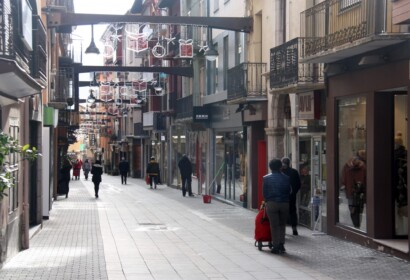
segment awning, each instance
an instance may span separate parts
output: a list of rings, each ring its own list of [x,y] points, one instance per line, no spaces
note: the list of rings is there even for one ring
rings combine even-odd
[[[26,97],[40,93],[43,86],[34,79],[22,68],[18,65],[16,61],[9,59],[4,58],[0,58],[0,105],[3,106],[9,105],[18,101],[18,99]]]

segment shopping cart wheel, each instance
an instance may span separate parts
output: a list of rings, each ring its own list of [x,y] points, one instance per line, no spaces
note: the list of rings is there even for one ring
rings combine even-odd
[[[262,241],[258,241],[258,248],[261,252],[263,246]]]
[[[270,241],[268,244],[269,249],[272,249],[273,247],[272,243]]]

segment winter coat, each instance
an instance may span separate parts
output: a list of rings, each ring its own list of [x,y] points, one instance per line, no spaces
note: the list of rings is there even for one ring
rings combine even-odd
[[[92,176],[93,174],[92,181],[93,182],[100,182],[102,181],[102,177],[103,171],[102,165],[98,164],[93,164],[91,171]]]
[[[281,172],[273,172],[268,174],[263,177],[263,185],[262,187],[263,191],[263,195],[265,202],[272,201],[280,203],[288,203],[291,191],[290,178],[286,175]]]
[[[84,162],[82,169],[83,167],[83,171],[90,171],[91,170],[91,166],[90,162],[86,161],[87,162]]]
[[[148,163],[146,171],[147,175],[158,176],[160,172],[159,164],[154,160],[150,160],[150,162]]]
[[[121,161],[119,164],[119,170],[121,174],[127,174],[129,171],[129,163],[126,161]]]
[[[292,188],[291,195],[292,196],[296,197],[296,195],[299,190],[301,186],[301,182],[299,174],[297,170],[293,168],[289,167],[282,169],[282,172],[290,178],[290,183]]]
[[[180,172],[182,178],[190,178],[192,175],[192,166],[191,162],[187,156],[183,156],[178,163],[178,165]]]
[[[362,188],[361,192],[365,192],[366,186],[366,170],[365,163],[361,160],[356,157],[354,157],[347,162],[342,169],[341,184],[345,186],[346,198],[351,199],[353,198],[353,194],[355,190],[355,185],[360,184]]]

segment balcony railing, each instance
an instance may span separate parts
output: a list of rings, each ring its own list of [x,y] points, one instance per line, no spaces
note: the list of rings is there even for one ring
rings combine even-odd
[[[402,35],[407,32],[407,26],[400,26],[392,24],[391,5],[391,1],[359,0],[326,0],[301,13],[301,37],[305,38],[304,52],[302,54],[303,58],[320,54],[333,49],[344,45],[348,48],[357,48],[361,44],[351,44],[354,42],[364,39],[370,39],[379,35],[383,34],[384,37],[379,36],[379,40],[385,41],[382,45],[388,44],[386,35]],[[373,49],[380,47],[375,45]]]
[[[67,105],[67,99],[70,98],[74,105],[76,102],[74,92],[74,71],[72,67],[60,67],[58,71],[53,75],[51,75],[51,87],[49,91],[49,106],[59,109],[65,109]]]
[[[175,111],[176,115],[176,119],[192,118],[193,116],[193,95],[189,95],[189,96],[184,97],[176,100],[176,107]]]
[[[40,18],[38,16],[34,22],[35,24],[34,35],[34,39],[33,46],[34,44],[33,59],[33,77],[37,79],[41,83],[45,86],[47,79],[47,56],[46,49],[47,51],[46,44],[46,30]]]
[[[19,10],[17,6],[17,1],[8,1],[0,0],[0,57],[9,58],[7,59],[15,60],[27,73],[31,73],[30,68],[32,58],[30,52],[24,44],[21,38],[19,28],[19,23],[20,19]]]
[[[309,83],[323,83],[323,64],[301,64],[299,60],[302,48],[302,38],[296,38],[270,50],[270,88],[280,88],[287,87],[291,85],[301,85]]]
[[[262,75],[266,70],[266,63],[242,63],[228,70],[228,85],[227,89],[228,101],[239,100],[249,101],[253,99],[258,101],[261,97],[266,98],[267,91],[266,86],[266,79]]]

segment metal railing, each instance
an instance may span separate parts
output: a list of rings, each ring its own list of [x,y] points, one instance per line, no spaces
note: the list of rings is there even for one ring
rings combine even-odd
[[[323,64],[300,64],[299,57],[301,56],[303,39],[299,38],[295,38],[285,43],[270,50],[270,88],[282,88],[294,84],[315,83],[324,82],[323,69]]]
[[[47,36],[46,34],[46,30],[40,18],[41,17],[36,17],[35,24],[34,35],[34,39],[33,46],[34,44],[33,57],[33,77],[35,78],[45,86],[47,79],[47,54],[46,49],[47,51],[46,40]]]
[[[237,98],[257,97],[266,96],[267,92],[266,85],[266,79],[262,75],[266,70],[266,63],[251,63],[242,63],[228,70],[228,74],[227,79],[228,80],[227,95],[228,100],[239,99]]]
[[[6,58],[16,61],[27,73],[31,73],[31,69],[30,69],[32,57],[30,52],[24,44],[21,38],[19,28],[19,21],[21,17],[19,14],[19,10],[17,6],[17,1],[8,1],[0,0],[0,56]]]
[[[324,51],[374,35],[395,33],[396,34],[407,32],[407,27],[401,27],[392,23],[391,6],[391,1],[359,0],[326,0],[301,13],[301,37],[305,37],[302,55],[304,57],[314,55]]]

